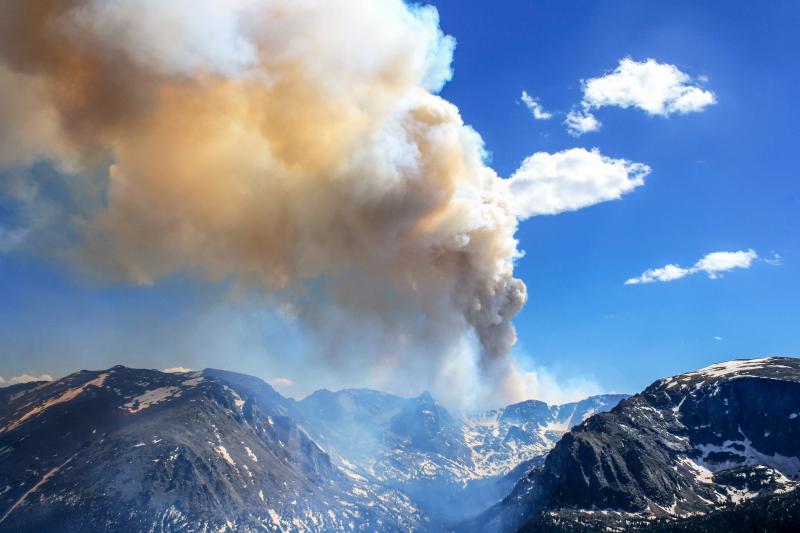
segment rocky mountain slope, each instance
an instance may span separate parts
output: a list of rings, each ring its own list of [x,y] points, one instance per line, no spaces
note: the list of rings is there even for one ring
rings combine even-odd
[[[0,390],[0,527],[4,531],[140,531],[385,530],[409,530],[423,527],[421,515],[405,496],[333,465],[328,455],[297,425],[292,416],[293,405],[259,379],[217,371],[176,374],[116,367],[104,372],[81,372],[55,382],[21,385]]]
[[[318,391],[300,402],[284,398],[260,379],[218,370],[174,374],[116,367],[102,372],[82,371],[55,382],[17,385],[0,390],[0,531],[82,531],[86,530],[189,531],[223,531],[438,530],[445,522],[480,512],[506,494],[520,474],[537,463],[568,426],[595,411],[611,408],[621,397],[598,397],[560,407],[530,401],[474,417],[454,416],[428,394],[408,399],[368,390]]]
[[[624,400],[610,412],[595,415],[565,434],[540,466],[523,477],[504,500],[472,522],[464,524],[463,529],[512,531],[517,530],[592,530],[610,527],[630,528],[658,522],[662,528],[693,516],[701,517],[762,496],[793,492],[800,482],[800,359],[778,357],[721,363],[693,372],[657,381],[641,393]]]

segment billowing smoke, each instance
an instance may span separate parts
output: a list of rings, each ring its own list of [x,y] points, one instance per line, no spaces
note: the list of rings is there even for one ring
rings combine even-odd
[[[513,400],[526,393],[507,354],[517,338],[511,321],[526,301],[526,286],[513,276],[517,220],[508,187],[487,164],[480,136],[464,124],[456,107],[435,94],[450,79],[454,40],[440,32],[436,9],[389,0],[5,0],[0,17],[0,168],[20,167],[47,159],[75,187],[94,188],[99,201],[69,219],[78,238],[73,259],[105,280],[147,284],[180,271],[213,281],[234,280],[241,287],[262,290],[297,318],[328,337],[370,335],[348,323],[374,324],[386,345],[396,344],[401,366],[420,367],[466,388],[462,373],[483,375],[495,397]],[[473,370],[460,370],[472,338],[478,348]]]

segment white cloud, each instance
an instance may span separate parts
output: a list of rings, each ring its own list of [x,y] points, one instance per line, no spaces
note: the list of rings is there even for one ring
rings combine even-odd
[[[599,130],[602,124],[593,114],[586,111],[574,110],[569,112],[563,124],[567,126],[568,131],[572,136],[577,137],[585,133]]]
[[[712,338],[716,341],[722,341],[723,339],[723,338],[719,336],[715,336]]]
[[[0,378],[0,385],[4,384],[6,381],[1,375]]]
[[[622,159],[614,159],[603,155],[595,148],[590,151],[582,148],[574,148],[555,153],[539,152],[525,159],[520,167],[507,181],[513,201],[513,209],[519,220],[538,215],[550,215],[578,209],[618,198],[644,183],[644,178],[651,170],[649,166]]]
[[[521,100],[527,107],[531,112],[535,120],[546,120],[551,118],[552,114],[544,110],[544,109],[535,97],[531,97],[524,89],[521,96]]]
[[[699,260],[695,265],[694,270],[706,272],[710,278],[714,279],[720,275],[718,273],[737,268],[749,268],[758,255],[753,249],[747,251],[727,252],[716,252],[708,254]]]
[[[751,249],[746,251],[726,252],[716,252],[710,253],[701,258],[691,268],[684,268],[674,264],[669,264],[661,268],[649,269],[639,276],[626,280],[625,285],[643,284],[676,280],[695,273],[704,272],[712,279],[720,278],[720,273],[738,268],[749,268],[758,258],[758,254]]]
[[[661,63],[651,59],[641,62],[637,62],[628,57],[621,60],[616,70],[604,76],[587,80],[583,84],[584,97],[583,104],[588,108],[597,108],[605,106],[636,107],[652,115],[668,116],[673,113],[683,114],[700,111],[707,106],[716,103],[716,98],[713,92],[698,87],[692,78],[673,65]]]
[[[47,374],[42,374],[38,376],[26,374],[21,375],[12,377],[9,381],[11,385],[31,382],[38,381],[52,381],[53,379],[51,375]]]
[[[294,381],[284,377],[280,377],[282,378],[278,378],[271,380],[267,383],[274,387],[289,387],[294,385]]]
[[[576,136],[586,132],[598,130],[601,124],[589,111],[608,106],[615,106],[623,108],[635,107],[651,115],[668,116],[675,113],[682,114],[701,111],[706,107],[716,103],[716,97],[713,92],[700,87],[697,83],[705,83],[708,78],[702,77],[694,79],[671,64],[659,63],[653,59],[639,62],[627,57],[620,60],[618,67],[613,71],[603,76],[582,81],[583,88],[582,111],[572,111],[567,117],[565,123],[570,133]]]
[[[185,373],[190,372],[193,370],[192,369],[180,366],[176,367],[174,367],[162,369],[162,372],[169,373]]]

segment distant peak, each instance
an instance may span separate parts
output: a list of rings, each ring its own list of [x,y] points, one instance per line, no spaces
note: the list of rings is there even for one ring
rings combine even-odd
[[[433,397],[430,392],[426,390],[421,393],[418,397],[418,399],[427,402],[435,402],[434,398]]]

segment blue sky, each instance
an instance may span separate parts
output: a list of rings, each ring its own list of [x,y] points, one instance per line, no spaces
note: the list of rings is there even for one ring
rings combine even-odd
[[[512,1],[497,3],[436,1],[443,31],[457,38],[453,77],[440,94],[457,105],[465,122],[481,134],[497,174],[508,178],[532,152],[557,152],[575,147],[598,148],[604,155],[647,164],[652,170],[643,184],[618,199],[575,211],[521,221],[517,236],[526,255],[518,261],[515,275],[526,282],[530,301],[514,321],[520,339],[513,352],[525,367],[544,368],[559,379],[590,378],[606,391],[634,392],[659,377],[692,369],[723,359],[779,354],[800,355],[797,325],[800,314],[800,187],[795,163],[800,120],[795,94],[800,77],[799,6],[793,1],[762,3]],[[0,255],[0,375],[41,374],[61,375],[82,368],[100,368],[122,363],[144,366],[218,366],[270,377],[304,378],[293,374],[304,340],[288,340],[287,329],[262,308],[219,305],[227,287],[175,274],[146,287],[101,284],[55,260],[11,250]],[[582,80],[607,75],[624,58],[674,65],[716,96],[716,103],[692,113],[652,116],[636,108],[605,107],[592,111],[604,126],[576,138],[562,124],[566,114],[582,101]],[[669,282],[625,286],[625,280],[669,263],[689,267],[709,252],[753,249],[763,258],[782,257],[780,266],[760,260],[712,280],[702,272]],[[536,121],[519,97],[524,89],[554,117]]]
[[[604,387],[624,391],[637,390],[658,376],[688,370],[721,359],[772,354],[800,355],[797,325],[800,314],[800,208],[800,187],[796,159],[800,120],[794,89],[800,80],[800,37],[795,30],[800,10],[795,2],[750,3],[678,2],[503,2],[501,8],[494,4],[436,1],[445,31],[458,37],[454,78],[442,93],[458,105],[464,118],[482,134],[499,174],[508,176],[531,151],[557,151],[576,146],[599,147],[604,154],[646,163],[653,168],[644,185],[620,200],[550,217],[537,217],[522,223],[519,238],[526,255],[518,264],[518,275],[527,282],[530,301],[516,320],[522,351],[565,376],[578,372],[592,373]],[[604,108],[597,112],[604,128],[576,139],[567,134],[559,118],[535,122],[518,99],[522,89],[537,97],[546,110],[566,112],[582,97],[579,80],[602,75],[626,56],[673,64],[692,76],[709,76],[707,87],[716,93],[718,104],[685,116],[653,117],[634,109]],[[648,269],[672,263],[691,264],[709,251],[751,249],[765,255],[773,251],[783,256],[783,266],[758,265],[712,280],[700,275],[662,284],[623,286],[623,281]]]

